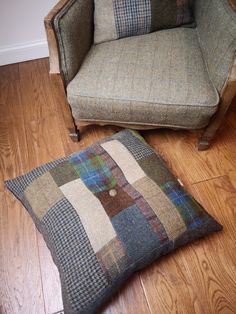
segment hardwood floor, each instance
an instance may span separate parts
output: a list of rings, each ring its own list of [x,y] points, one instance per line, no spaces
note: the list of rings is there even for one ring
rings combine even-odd
[[[98,139],[114,133],[118,128],[106,127],[89,127],[83,131],[81,143],[72,143],[68,137],[67,128],[71,122],[68,108],[64,106],[64,94],[60,80],[48,76],[48,59],[34,61],[0,67],[0,314],[51,314],[63,310],[58,273],[42,237],[37,231],[31,219],[19,202],[5,189],[3,180],[20,175],[41,164],[84,148]],[[144,270],[135,274],[100,312],[104,314],[157,314],[176,313],[191,314],[236,313],[236,107],[235,101],[212,148],[204,152],[198,152],[195,147],[197,133],[184,131],[156,130],[142,132],[147,141],[162,155],[176,176],[180,178],[186,187],[205,208],[225,226],[223,231],[188,245],[161,259]]]

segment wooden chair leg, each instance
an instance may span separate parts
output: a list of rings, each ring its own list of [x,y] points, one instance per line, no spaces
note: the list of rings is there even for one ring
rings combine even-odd
[[[69,135],[72,141],[75,142],[79,142],[81,138],[79,129],[75,126],[74,128],[70,128],[69,131]]]
[[[204,135],[202,135],[198,141],[197,147],[198,149],[198,151],[202,151],[206,150],[210,147],[211,143],[211,139],[204,138]]]
[[[215,115],[212,118],[209,124],[206,129],[205,129],[198,142],[198,150],[202,151],[208,149],[210,146],[210,144],[213,139],[214,138],[217,131],[220,127],[224,119],[225,115],[229,108],[234,96],[235,96],[236,90],[236,81],[228,81],[222,92],[220,96],[220,101],[219,108]]]

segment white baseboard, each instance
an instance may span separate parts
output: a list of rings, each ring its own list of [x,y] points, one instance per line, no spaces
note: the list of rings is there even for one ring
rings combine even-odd
[[[35,40],[37,41],[28,42],[20,44],[5,46],[0,46],[0,66],[15,63],[46,57],[49,55],[48,49],[47,42],[46,40]]]

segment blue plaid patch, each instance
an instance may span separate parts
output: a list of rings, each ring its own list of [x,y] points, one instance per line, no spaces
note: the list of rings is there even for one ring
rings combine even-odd
[[[106,164],[101,158],[100,156],[95,153],[92,149],[88,149],[84,151],[73,155],[69,159],[74,168],[79,175],[81,179],[90,190],[94,193],[105,191],[111,189],[116,185],[116,181],[113,176],[111,171]]]
[[[151,4],[150,0],[113,0],[113,5],[115,17],[115,22],[118,38],[122,38],[125,37],[145,34],[151,32]]]
[[[163,191],[175,206],[183,219],[188,229],[189,230],[193,229],[199,226],[203,223],[202,219],[206,220],[206,215],[207,214],[203,213],[203,209],[201,205],[189,194],[180,186],[178,182],[171,181],[160,186]]]

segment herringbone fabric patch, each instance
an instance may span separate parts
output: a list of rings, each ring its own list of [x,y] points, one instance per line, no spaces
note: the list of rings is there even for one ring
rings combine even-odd
[[[181,245],[222,228],[179,184],[164,164],[163,160],[148,145],[140,135],[131,130],[126,130],[107,138],[82,151],[40,167],[23,176],[6,181],[6,185],[24,205],[33,219],[37,227],[45,239],[60,273],[64,306],[66,313],[74,314],[95,313],[100,305],[117,290],[122,282],[134,272]]]
[[[42,222],[43,222],[48,236],[54,248],[58,263],[63,272],[67,289],[68,297],[74,310],[85,308],[84,307],[95,299],[97,294],[107,287],[108,283],[104,274],[101,268],[97,262],[96,256],[91,246],[88,238],[81,222],[75,210],[68,201],[68,200],[64,198],[51,208],[44,217]],[[77,270],[72,272],[72,269]]]
[[[138,161],[143,158],[145,158],[156,153],[154,151],[150,146],[148,146],[136,136],[132,137],[132,139],[129,139],[125,137],[121,136],[120,139],[118,136],[118,140],[127,148],[137,161]]]

